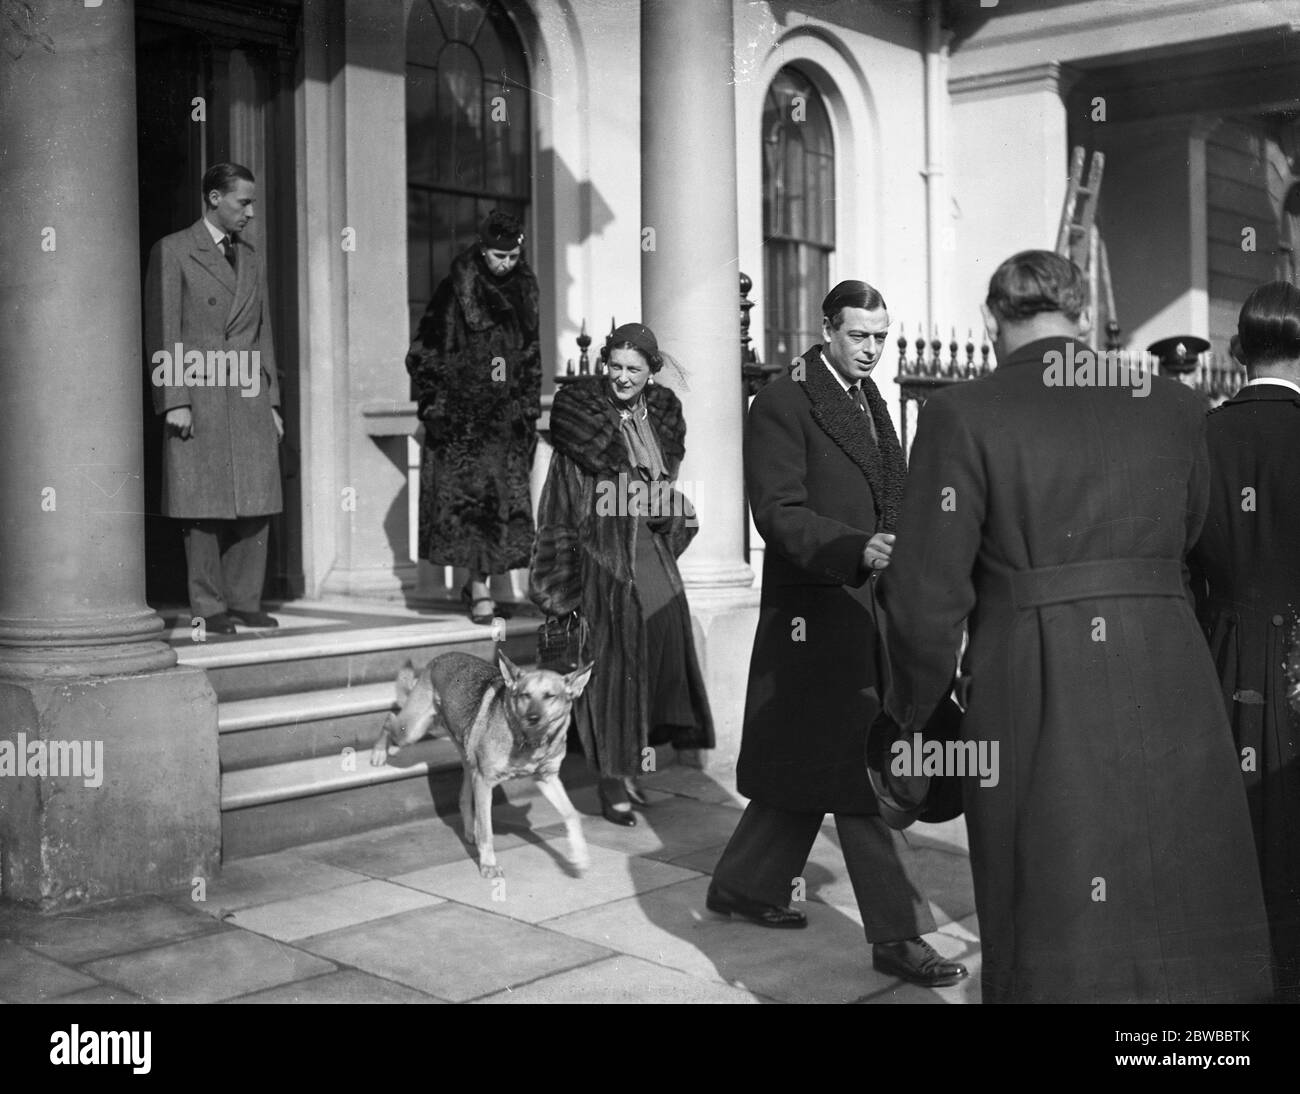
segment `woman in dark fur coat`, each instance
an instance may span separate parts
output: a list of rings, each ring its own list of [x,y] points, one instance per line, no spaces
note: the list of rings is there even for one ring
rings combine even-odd
[[[554,454],[539,504],[538,531],[531,572],[531,597],[548,615],[560,617],[576,610],[588,621],[595,671],[576,707],[577,725],[588,761],[599,774],[603,814],[615,824],[635,825],[630,803],[648,805],[635,783],[648,747],[670,741],[677,749],[714,747],[713,723],[692,636],[689,612],[676,561],[698,529],[690,503],[671,486],[684,455],[685,424],[677,395],[653,379],[664,364],[654,334],[644,325],[630,322],[612,331],[602,352],[609,374],[582,378],[564,385],[553,400],[550,431]]]
[[[481,225],[478,240],[453,261],[450,275],[441,282],[427,308],[406,361],[425,434],[421,457],[419,532],[419,553],[435,565],[468,568],[471,578],[461,593],[475,622],[490,623],[496,611],[486,584],[491,576],[527,566],[534,531],[529,484],[536,443],[535,423],[540,414],[541,367],[538,334],[538,285],[522,256],[523,233],[517,218],[494,210]]]

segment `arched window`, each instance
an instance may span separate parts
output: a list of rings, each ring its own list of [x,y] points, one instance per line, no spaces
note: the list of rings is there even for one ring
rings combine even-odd
[[[820,94],[806,76],[791,65],[779,70],[768,91],[762,121],[765,351],[768,361],[785,363],[820,339],[820,302],[829,289],[829,258],[835,247],[834,149],[829,118]]]
[[[407,27],[406,97],[409,302],[413,329],[439,282],[448,274],[453,256],[470,244],[483,217],[494,207],[516,214],[527,224],[530,188],[528,79],[525,54],[519,35],[498,0],[415,0]]]

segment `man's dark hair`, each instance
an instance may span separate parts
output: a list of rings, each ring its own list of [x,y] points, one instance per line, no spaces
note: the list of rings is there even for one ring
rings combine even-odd
[[[219,163],[211,166],[204,172],[201,183],[201,195],[206,209],[209,193],[215,189],[223,195],[233,189],[238,179],[252,183],[256,181],[252,173],[247,167],[233,163]]]
[[[1257,287],[1246,299],[1239,314],[1238,334],[1242,351],[1247,362],[1251,367],[1285,361],[1294,361],[1300,357],[1300,290],[1288,282],[1276,281]]]
[[[868,311],[885,310],[886,304],[880,292],[866,282],[855,280],[847,280],[839,283],[827,294],[822,303],[822,315],[831,322],[832,330],[838,330],[843,322],[842,313],[844,308],[860,308]]]
[[[1077,320],[1088,302],[1088,292],[1083,273],[1073,262],[1050,251],[1028,250],[1013,255],[999,266],[990,280],[986,306],[1000,321],[1015,322],[1027,320],[1040,313],[1060,313],[1070,320]]]

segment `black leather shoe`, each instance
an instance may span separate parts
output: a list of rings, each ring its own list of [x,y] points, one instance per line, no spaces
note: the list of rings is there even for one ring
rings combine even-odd
[[[805,914],[792,908],[765,904],[747,899],[725,890],[714,882],[710,884],[706,897],[706,907],[712,912],[727,917],[734,915],[761,926],[782,929],[799,929],[807,927],[807,919]]]
[[[203,619],[205,631],[209,633],[231,635],[237,633],[234,619],[227,612],[222,612],[205,617],[195,616],[194,619]]]
[[[959,963],[946,961],[924,940],[919,937],[895,942],[873,944],[873,966],[878,971],[926,987],[939,987],[953,985],[968,975],[966,967]]]
[[[630,809],[615,809],[603,786],[598,786],[598,793],[602,815],[605,819],[616,825],[630,827],[637,825],[637,819]]]
[[[260,610],[252,611],[241,611],[233,609],[228,609],[228,615],[238,622],[249,627],[261,629],[269,629],[278,627],[279,623],[273,616]]]

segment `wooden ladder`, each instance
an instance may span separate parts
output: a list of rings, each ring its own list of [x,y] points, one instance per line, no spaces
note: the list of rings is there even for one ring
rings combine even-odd
[[[1056,253],[1071,260],[1081,269],[1088,281],[1094,321],[1089,340],[1096,349],[1118,347],[1120,328],[1117,317],[1105,243],[1094,223],[1105,163],[1105,154],[1094,150],[1087,164],[1089,170],[1084,184],[1085,149],[1076,145],[1072,152],[1070,175],[1058,231]]]

